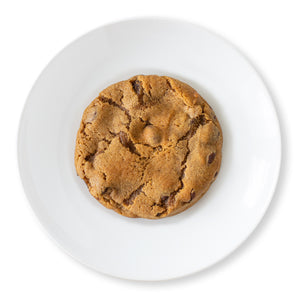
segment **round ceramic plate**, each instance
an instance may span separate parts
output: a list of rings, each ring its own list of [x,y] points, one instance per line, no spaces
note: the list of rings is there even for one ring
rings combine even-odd
[[[279,172],[281,156],[281,144],[278,120],[269,94],[262,80],[250,64],[236,49],[221,38],[195,25],[181,21],[161,19],[140,19],[116,23],[99,28],[83,36],[65,48],[49,63],[36,82],[27,100],[20,123],[18,151],[20,172],[26,194],[38,218],[53,238],[74,258],[97,271],[122,278],[140,280],[161,280],[175,278],[203,270],[224,258],[239,246],[251,233],[262,218],[272,198]],[[73,160],[76,135],[83,111],[102,89],[115,82],[127,79],[136,74],[154,74],[171,76],[188,83],[204,97],[216,112],[223,130],[224,140],[222,166],[218,177],[204,197],[190,209],[178,215],[158,220],[136,219],[126,218],[102,206],[90,194],[84,182],[76,174]]]

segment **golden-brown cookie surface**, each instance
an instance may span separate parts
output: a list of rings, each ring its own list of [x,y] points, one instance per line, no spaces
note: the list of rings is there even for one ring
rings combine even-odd
[[[78,175],[85,181],[91,193],[99,202],[125,216],[130,217],[138,217],[154,219],[174,215],[186,209],[199,200],[215,179],[221,165],[222,133],[220,126],[214,113],[210,107],[196,91],[186,84],[170,77],[150,75],[146,76],[140,75],[127,80],[114,84],[103,90],[95,100],[88,106],[84,112],[77,136],[75,154],[75,164]]]

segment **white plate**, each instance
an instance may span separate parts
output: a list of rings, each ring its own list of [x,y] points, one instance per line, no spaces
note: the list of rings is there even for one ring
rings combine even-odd
[[[20,123],[18,151],[20,172],[26,194],[38,218],[53,238],[71,255],[84,264],[100,272],[123,278],[141,280],[161,280],[179,277],[204,269],[226,257],[248,237],[262,218],[272,198],[279,172],[281,156],[281,142],[278,121],[270,96],[260,77],[246,59],[226,41],[196,25],[180,21],[161,19],[139,19],[116,23],[96,29],[70,44],[52,60],[37,80],[27,100]],[[89,193],[84,183],[76,174],[73,161],[76,134],[84,108],[94,99],[103,88],[117,81],[129,78],[136,74],[155,74],[172,76],[186,82],[199,91],[214,109],[220,121],[224,134],[223,160],[219,176],[208,192],[196,205],[179,215],[159,220],[129,219],[103,207]]]

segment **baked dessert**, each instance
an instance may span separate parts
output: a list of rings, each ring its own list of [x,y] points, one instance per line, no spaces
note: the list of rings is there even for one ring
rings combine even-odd
[[[222,133],[220,125],[213,110],[201,96],[190,86],[178,80],[165,76],[147,75],[138,75],[127,80],[116,83],[103,90],[95,100],[85,109],[77,135],[75,153],[75,164],[78,175],[86,182],[90,192],[100,203],[124,216],[156,219],[174,215],[186,210],[198,201],[208,189],[217,176],[221,164],[222,148]]]

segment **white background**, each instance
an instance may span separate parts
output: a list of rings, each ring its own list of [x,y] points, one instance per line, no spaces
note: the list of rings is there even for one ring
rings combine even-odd
[[[299,191],[300,143],[300,5],[299,1],[230,0],[222,1],[211,0],[201,1],[141,1],[115,1],[111,0],[101,1],[53,1],[2,1],[0,3],[0,87],[1,97],[0,120],[1,145],[0,152],[1,162],[0,183],[1,187],[0,210],[0,299],[145,299],[180,298],[215,299],[300,299],[300,195]],[[231,41],[247,56],[262,76],[272,95],[280,120],[283,145],[283,157],[281,173],[275,196],[263,221],[246,243],[227,259],[208,270],[182,279],[163,282],[136,282],[117,279],[95,273],[71,259],[51,241],[33,213],[24,195],[18,173],[16,150],[18,123],[25,100],[35,80],[48,62],[65,46],[76,38],[90,30],[107,23],[131,17],[156,16],[174,17],[195,22]],[[249,111],[260,109],[248,103]]]

